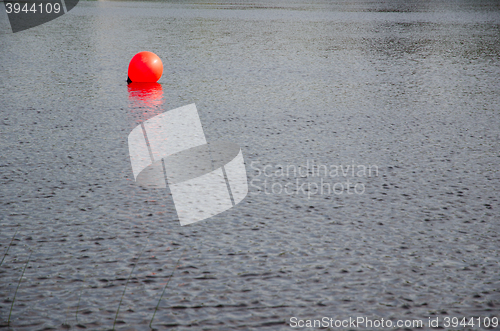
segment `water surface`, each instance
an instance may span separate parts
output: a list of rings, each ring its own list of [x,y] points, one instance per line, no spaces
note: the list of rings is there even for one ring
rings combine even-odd
[[[6,325],[14,294],[31,250],[32,255],[16,297],[11,316],[12,330],[72,329],[111,330],[128,277],[136,264],[121,305],[116,327],[131,330],[146,330],[165,285],[181,257],[154,319],[154,328],[177,330],[288,330],[292,315],[302,319],[367,317],[397,320],[500,315],[499,270],[500,100],[499,96],[500,10],[496,1],[443,1],[402,4],[398,1],[188,2],[82,2],[66,15],[38,27],[12,35],[5,13],[0,14],[0,251],[2,258],[15,234],[15,238],[0,268],[0,324]],[[218,216],[190,226],[180,227],[171,197],[163,190],[145,190],[134,184],[126,138],[133,127],[153,115],[195,102],[208,140],[230,140],[243,148],[251,191],[242,203]],[[166,67],[158,85],[142,92],[126,86],[127,61],[142,49],[157,53]],[[330,184],[350,182],[349,187],[364,187],[363,194],[300,191],[291,195],[276,189],[291,183],[321,183],[322,179]],[[375,165],[373,176],[318,176],[313,165]],[[275,175],[278,170],[293,166],[308,170],[301,174]]]

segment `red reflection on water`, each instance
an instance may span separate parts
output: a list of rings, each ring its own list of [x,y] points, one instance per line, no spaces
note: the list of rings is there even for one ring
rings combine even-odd
[[[129,103],[129,112],[134,126],[164,112],[161,106],[164,104],[163,96],[163,90],[161,84],[157,83],[128,83]]]

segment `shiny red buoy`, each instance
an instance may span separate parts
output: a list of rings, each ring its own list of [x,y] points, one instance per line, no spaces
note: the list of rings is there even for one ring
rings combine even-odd
[[[128,81],[136,83],[143,82],[149,82],[147,83],[157,82],[161,78],[163,71],[163,65],[161,59],[155,54],[151,52],[147,51],[143,51],[136,54],[131,60],[128,69]]]

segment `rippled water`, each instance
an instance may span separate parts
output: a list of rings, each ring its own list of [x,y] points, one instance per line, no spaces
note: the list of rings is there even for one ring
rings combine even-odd
[[[168,279],[176,267],[153,321],[153,328],[179,330],[289,330],[291,316],[303,319],[365,317],[391,319],[422,319],[451,316],[500,316],[499,241],[500,97],[500,8],[497,1],[442,1],[402,3],[398,1],[306,2],[198,2],[177,3],[157,2],[81,2],[69,14],[35,28],[12,35],[5,13],[0,15],[0,258],[6,257],[0,267],[0,325],[6,326],[19,279],[32,252],[13,305],[10,321],[12,330],[69,329],[111,330],[123,294],[115,328],[146,331]],[[230,140],[243,148],[251,192],[241,204],[211,219],[185,227],[179,225],[171,197],[163,190],[145,190],[134,184],[127,147],[128,132],[143,119],[195,102],[208,140]],[[138,92],[125,83],[129,58],[142,49],[152,51],[162,58],[165,70],[159,86]],[[372,175],[341,173],[349,165],[373,167]],[[321,183],[343,184],[344,192],[313,192]],[[278,189],[286,186],[298,188],[290,194]],[[339,175],[320,171],[341,168]],[[313,191],[298,189],[306,182]]]

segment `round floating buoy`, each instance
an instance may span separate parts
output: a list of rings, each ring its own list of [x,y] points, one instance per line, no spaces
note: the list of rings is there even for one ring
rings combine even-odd
[[[155,54],[151,52],[147,51],[143,51],[136,54],[131,60],[128,69],[128,82],[157,82],[161,78],[163,71],[163,65],[161,59]]]

